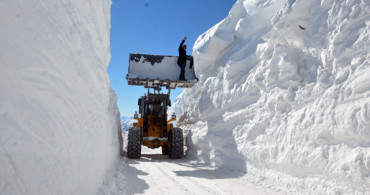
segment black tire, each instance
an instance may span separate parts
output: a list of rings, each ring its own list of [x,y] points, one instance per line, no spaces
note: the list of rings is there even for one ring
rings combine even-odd
[[[139,159],[141,156],[141,128],[139,127],[131,127],[129,131],[128,138],[127,153],[127,157],[130,159]]]
[[[165,155],[169,155],[169,146],[167,145],[163,145],[162,148],[162,154]]]
[[[184,143],[183,138],[183,134],[181,129],[179,128],[172,128],[170,132],[170,144],[171,144],[169,156],[170,159],[181,159],[183,156],[183,145]]]

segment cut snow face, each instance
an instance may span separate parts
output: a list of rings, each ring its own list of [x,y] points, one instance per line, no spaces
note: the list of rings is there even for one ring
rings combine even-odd
[[[190,131],[190,155],[204,162],[221,168],[236,169],[249,173],[245,176],[254,181],[288,188],[294,192],[345,193],[368,192],[370,188],[370,115],[370,77],[370,61],[369,19],[370,1],[346,1],[262,0],[256,1],[238,0],[226,18],[198,38],[193,50],[195,70],[200,82],[194,88],[184,90],[172,107],[172,111],[181,114],[178,126]],[[303,31],[298,25],[305,27]]]
[[[110,88],[107,68],[110,58],[110,0],[98,1],[93,0],[85,1],[68,0],[60,1],[11,0],[0,2],[0,54],[0,95],[0,194],[95,194],[100,186],[107,171],[118,161],[118,141],[117,134],[120,130],[119,113],[116,104],[116,96]]]

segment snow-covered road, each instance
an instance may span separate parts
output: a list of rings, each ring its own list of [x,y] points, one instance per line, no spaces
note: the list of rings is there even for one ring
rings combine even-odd
[[[143,150],[142,158],[138,159],[127,159],[120,163],[110,179],[106,181],[104,185],[100,190],[99,194],[186,194],[279,194],[279,191],[260,186],[245,180],[237,173],[230,173],[223,170],[219,170],[209,166],[199,165],[186,158],[178,160],[168,159],[168,157],[155,152],[159,152],[159,150],[154,150],[151,152],[147,150]]]

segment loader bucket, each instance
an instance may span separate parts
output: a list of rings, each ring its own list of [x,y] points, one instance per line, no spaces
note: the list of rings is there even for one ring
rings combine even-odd
[[[130,54],[129,65],[129,69],[128,73],[126,77],[129,85],[139,85],[147,87],[145,88],[161,87],[165,87],[168,89],[175,89],[176,87],[189,88],[193,87],[198,81],[198,79],[195,74],[193,64],[193,57],[188,55],[185,71],[185,81],[180,81],[179,78],[180,72],[180,68],[177,64],[178,57],[176,56],[150,55],[146,54]]]

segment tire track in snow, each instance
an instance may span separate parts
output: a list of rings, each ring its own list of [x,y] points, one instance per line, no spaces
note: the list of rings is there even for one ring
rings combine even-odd
[[[173,188],[176,187],[176,191],[180,191],[185,192],[189,190],[184,186],[179,183],[161,169],[159,168],[158,167],[157,162],[144,162],[147,160],[141,161],[142,159],[135,161],[139,164],[133,164],[133,166],[137,169],[147,173],[149,174],[145,176],[140,177],[143,179],[148,183],[149,187],[149,188],[145,190],[145,193],[156,193],[169,194],[173,192]],[[155,192],[151,192],[154,188]]]
[[[135,186],[135,182],[131,182],[130,178],[139,178],[145,181],[148,185],[143,187],[141,192],[145,194],[173,194],[177,193],[184,194],[260,194],[279,194],[279,192],[273,189],[264,187],[247,181],[237,175],[220,170],[212,167],[204,166],[197,167],[190,164],[186,159],[174,160],[160,154],[143,154],[141,158],[136,160],[128,160],[128,166],[146,174],[135,175],[135,173],[127,174],[123,172],[127,182],[125,186],[128,193],[130,188],[136,188],[139,186]]]
[[[188,177],[184,177],[176,175],[176,170],[181,170],[185,169],[178,163],[183,163],[183,160],[176,160],[168,159],[168,157],[160,154],[155,154],[147,155],[143,154],[141,159],[135,160],[135,164],[130,164],[140,171],[148,173],[148,175],[140,176],[142,180],[143,178],[148,184],[150,188],[145,190],[145,193],[152,194],[160,193],[165,194],[172,194],[175,192],[180,192],[183,194],[193,194],[196,192],[202,194],[216,194],[218,193],[203,185],[198,185],[201,183],[198,181],[194,181]]]
[[[163,167],[161,164],[154,164],[154,166],[175,183],[178,184],[184,188],[186,192],[192,192],[196,191],[197,193],[204,194],[209,194],[209,193],[213,194],[217,194],[216,192],[204,185],[201,185],[202,183],[198,181],[195,181],[189,177],[185,178],[187,179],[183,179],[183,176],[179,176],[175,170],[179,170],[178,169],[180,165],[176,163],[174,164],[166,162]],[[171,174],[171,172],[173,173],[175,174]],[[169,168],[171,169],[166,169]],[[170,171],[165,171],[168,170]],[[180,181],[175,181],[178,180]]]

